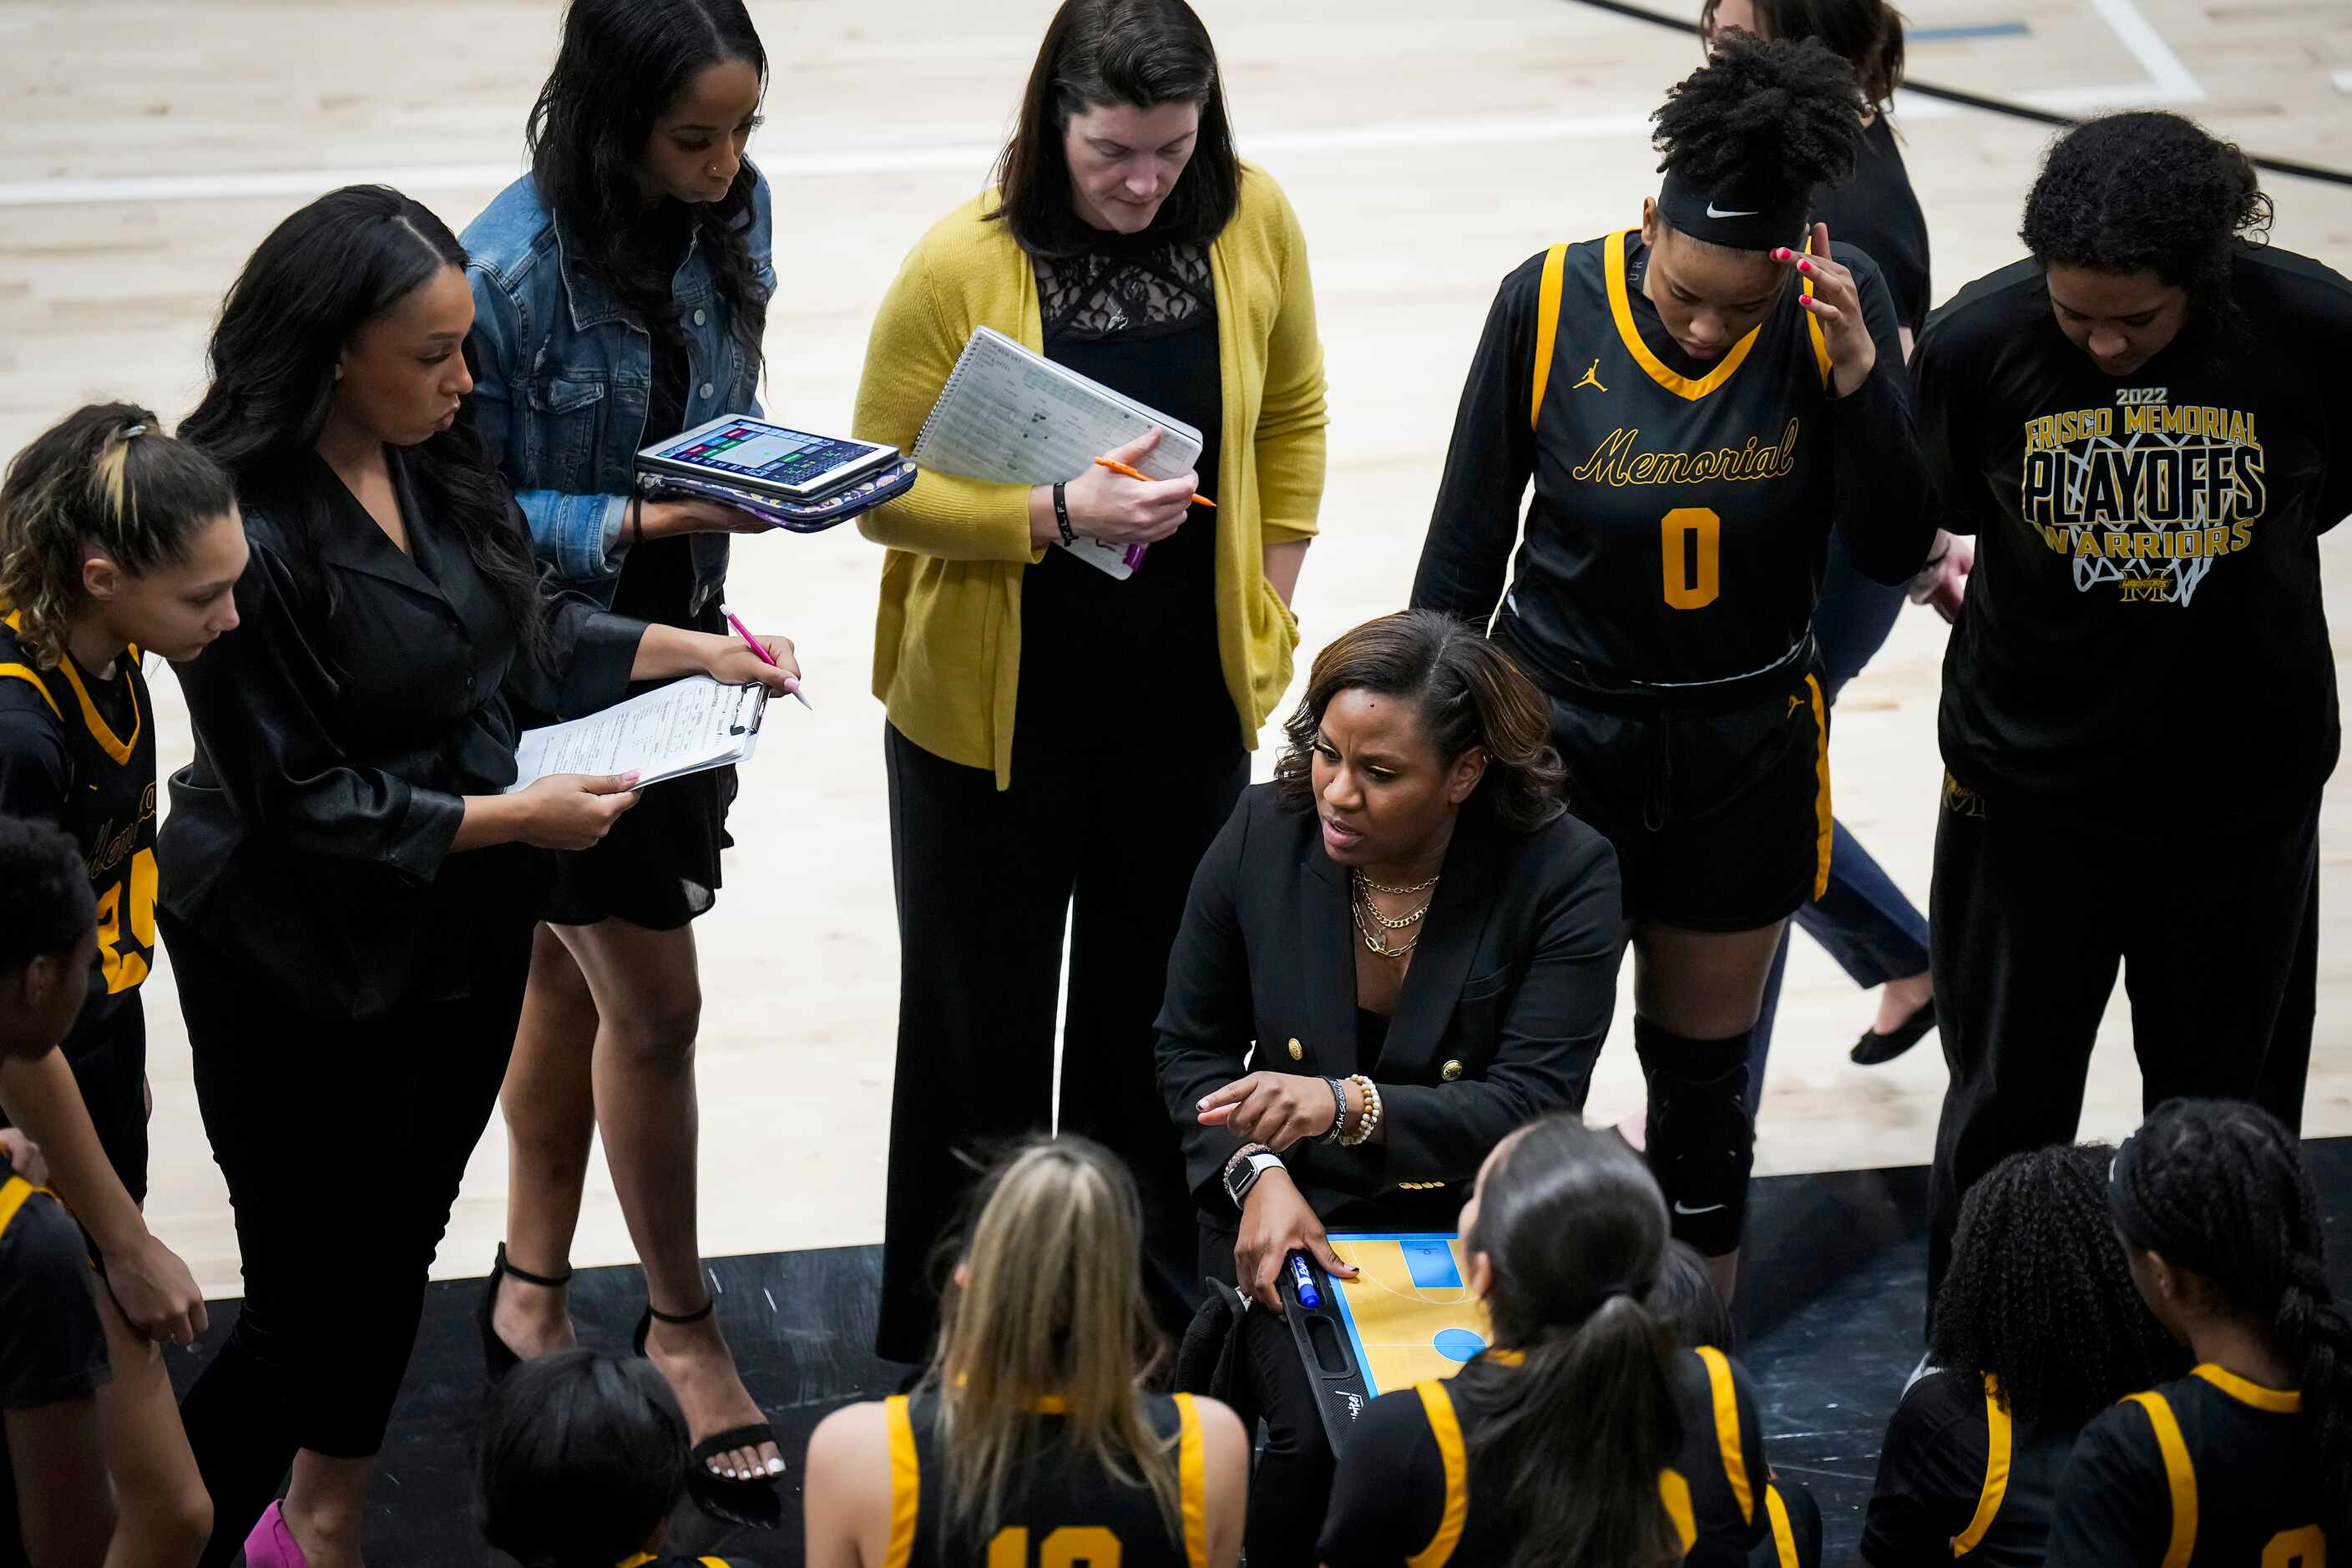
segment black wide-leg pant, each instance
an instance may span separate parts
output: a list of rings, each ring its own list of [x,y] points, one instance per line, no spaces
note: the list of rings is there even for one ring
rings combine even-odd
[[[1939,1033],[1950,1073],[1930,1178],[1929,1305],[1949,1263],[1961,1200],[1970,1185],[2007,1155],[2074,1139],[2095,1032],[2121,968],[2128,995],[2146,1110],[2179,1095],[2252,1100],[2295,1129],[2300,1120],[2315,1001],[2318,792],[2256,809],[2236,802],[2149,798],[2019,807],[1948,783],[1937,838],[1930,924]]]
[[[888,803],[901,948],[901,994],[890,1133],[882,1292],[876,1350],[883,1358],[911,1363],[928,1355],[947,1259],[938,1249],[957,1223],[983,1162],[1013,1139],[1055,1127],[1055,1026],[1066,928],[1069,956],[1057,1129],[1098,1140],[1124,1159],[1143,1196],[1146,1287],[1164,1327],[1180,1334],[1195,1298],[1196,1228],[1177,1135],[1156,1083],[1155,1030],[1171,950],[1198,861],[1234,809],[1249,776],[1237,736],[1197,745],[1137,725],[1131,742],[1110,738],[1087,750],[1016,742],[1011,789],[998,791],[992,772],[941,760],[886,725]]]
[[[193,1054],[194,1077],[205,1131],[228,1186],[243,1263],[246,1300],[225,1345],[187,1394],[181,1413],[216,1518],[204,1568],[226,1568],[274,1495],[299,1448],[345,1459],[376,1454],[413,1351],[430,1267],[467,1162],[495,1108],[521,1008],[532,929],[527,917],[478,963],[467,994],[359,1022],[314,1016],[167,915],[163,920]]]

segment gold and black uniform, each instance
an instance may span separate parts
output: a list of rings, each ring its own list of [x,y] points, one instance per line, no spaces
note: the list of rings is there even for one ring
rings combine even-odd
[[[1064,1419],[1058,1399],[1040,1402],[1033,1456],[1016,1469],[994,1534],[987,1541],[955,1531],[947,1517],[935,1389],[885,1402],[894,1509],[884,1568],[1203,1568],[1208,1561],[1205,1447],[1192,1395],[1142,1395],[1145,1428],[1160,1440],[1174,1440],[1179,1477],[1179,1506],[1173,1530],[1152,1488],[1108,1474],[1088,1456],[1073,1453],[1061,1439]]]
[[[2330,1556],[2325,1521],[2338,1514],[2344,1500],[2327,1489],[2315,1460],[2315,1445],[2298,1393],[2261,1387],[2210,1363],[2158,1389],[2129,1396],[2086,1426],[2061,1483],[2047,1564],[2057,1568],[2324,1568]]]
[[[1481,1415],[1477,1400],[1458,1376],[1382,1394],[1363,1412],[1342,1455],[1318,1553],[1328,1568],[1470,1568],[1506,1562],[1515,1543],[1506,1510],[1474,1495],[1471,1464]],[[1684,1437],[1675,1463],[1660,1474],[1660,1497],[1685,1550],[1686,1568],[1811,1568],[1820,1561],[1820,1523],[1808,1498],[1779,1489],[1764,1461],[1759,1422],[1745,1370],[1717,1349],[1677,1352],[1673,1373]],[[1487,1352],[1478,1359],[1493,1373],[1517,1365],[1512,1352]]]
[[[2063,1422],[2021,1426],[1996,1396],[1993,1382],[1936,1370],[1920,1377],[1906,1390],[1888,1427],[1862,1537],[1861,1557],[1879,1568],[1961,1559],[1980,1568],[2039,1568],[2044,1558],[2059,1479],[2081,1429]]]
[[[1641,291],[1650,254],[1633,231],[1538,254],[1505,279],[1472,365],[1412,594],[1413,605],[1448,611],[1483,626],[1550,696],[1573,808],[1609,836],[1621,856],[1628,915],[1708,931],[1768,926],[1820,892],[1831,838],[1824,706],[1810,627],[1833,519],[1860,568],[1882,582],[1907,581],[1933,539],[1892,302],[1870,258],[1833,242],[1832,256],[1853,269],[1878,362],[1852,396],[1836,396],[1825,340],[1794,274],[1765,321],[1712,362],[1689,359]]]
[[[68,654],[46,669],[16,632],[18,617],[13,611],[0,624],[0,814],[53,824],[74,837],[85,859],[97,907],[99,949],[82,1010],[61,1046],[109,1160],[134,1202],[145,1197],[148,1153],[144,1089],[145,1037],[140,987],[152,970],[156,942],[156,754],[152,711],[137,647],[127,651],[104,673],[83,671]]]
[[[2074,1139],[2095,1035],[2121,969],[2132,1001],[2134,1043],[2149,1106],[2177,1096],[2252,1100],[2293,1129],[2300,1122],[2315,999],[2318,809],[2339,748],[2336,682],[2321,586],[2319,537],[2352,510],[2352,384],[2337,369],[2352,353],[2352,282],[2319,263],[2273,247],[2237,247],[2225,299],[2196,300],[2174,341],[2126,375],[2109,374],[2061,331],[2038,265],[2023,260],[1971,283],[1933,315],[1912,363],[1923,442],[1952,531],[1977,536],[1976,563],[1946,656],[1938,727],[1948,781],[1937,833],[1930,925],[1938,1027],[1952,1071],[1931,1174],[1929,1297],[1940,1281],[1965,1190],[2008,1154]]]

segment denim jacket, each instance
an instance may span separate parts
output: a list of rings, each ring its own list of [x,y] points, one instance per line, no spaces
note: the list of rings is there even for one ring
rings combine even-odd
[[[567,584],[610,605],[625,552],[621,540],[636,453],[643,446],[652,376],[652,339],[636,317],[599,279],[567,263],[561,228],[527,175],[509,185],[467,226],[461,237],[478,313],[471,345],[476,360],[475,411],[487,449],[515,491],[539,553]],[[674,279],[674,295],[688,350],[687,428],[728,414],[757,414],[758,364],[735,342],[712,261],[697,234]],[[691,534],[694,584],[690,611],[698,611],[719,592],[728,564],[729,536],[724,533]],[[774,290],[770,190],[755,169],[747,241],[762,288]]]

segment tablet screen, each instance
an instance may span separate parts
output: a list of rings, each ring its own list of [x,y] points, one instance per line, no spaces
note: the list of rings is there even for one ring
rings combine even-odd
[[[876,450],[866,443],[815,436],[750,421],[738,421],[708,430],[656,449],[654,455],[667,461],[690,465],[725,475],[748,477],[783,487],[804,483]]]

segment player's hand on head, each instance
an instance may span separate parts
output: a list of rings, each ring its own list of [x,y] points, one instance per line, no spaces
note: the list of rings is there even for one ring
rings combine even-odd
[[[1849,395],[1868,376],[1875,363],[1876,348],[1864,318],[1853,273],[1831,256],[1827,224],[1814,224],[1810,254],[1783,247],[1770,252],[1774,260],[1793,270],[1811,284],[1811,293],[1801,300],[1802,307],[1820,322],[1839,396]]]
[[[1278,1153],[1307,1139],[1328,1133],[1337,1116],[1339,1108],[1327,1079],[1299,1074],[1259,1071],[1252,1073],[1202,1098],[1198,1103],[1198,1120],[1203,1126],[1224,1127],[1249,1142],[1264,1143]]]
[[[1236,1279],[1243,1293],[1278,1315],[1285,1310],[1279,1285],[1283,1269],[1291,1251],[1305,1251],[1332,1277],[1351,1280],[1358,1273],[1332,1250],[1323,1224],[1285,1169],[1269,1169],[1262,1173],[1246,1196],[1235,1244]]]

